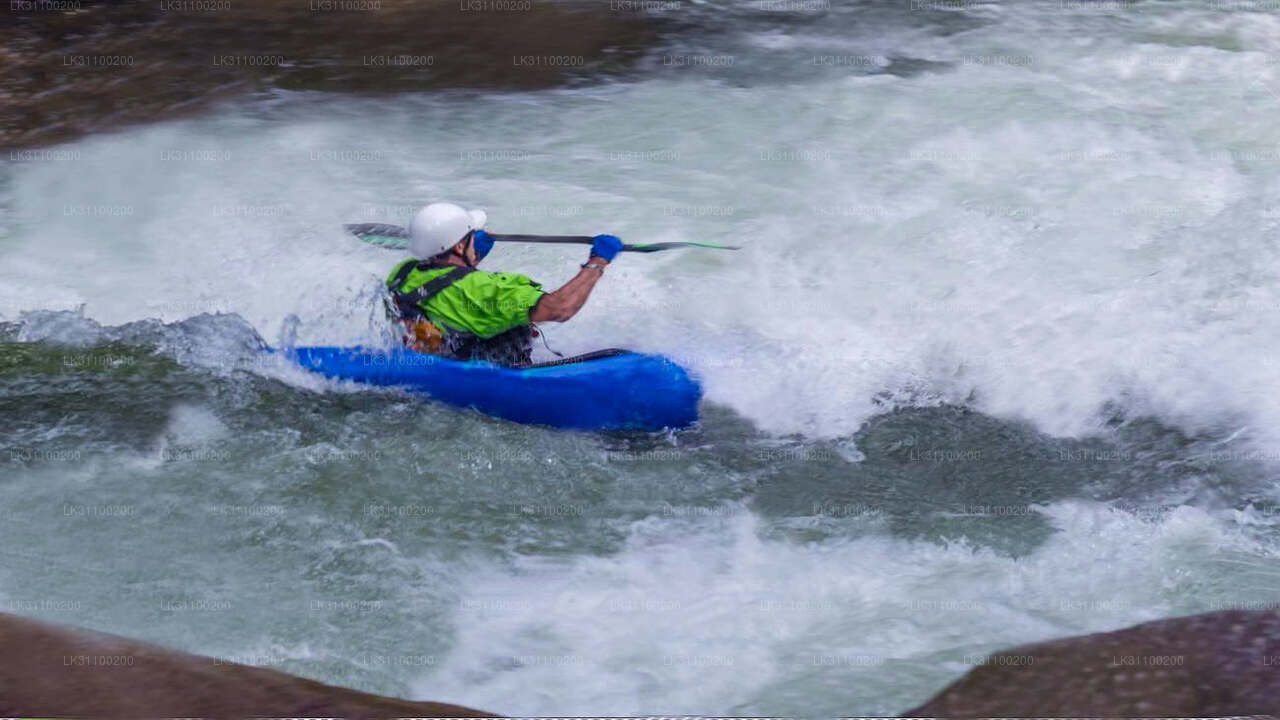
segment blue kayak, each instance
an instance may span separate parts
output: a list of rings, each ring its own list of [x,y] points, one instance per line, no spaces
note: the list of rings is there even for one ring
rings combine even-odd
[[[666,357],[619,350],[608,350],[552,362],[517,368],[459,361],[404,349],[380,350],[351,347],[316,346],[295,348],[290,355],[303,367],[329,377],[382,386],[400,386],[425,393],[438,400],[516,422],[577,429],[628,429],[655,430],[688,426],[697,419],[697,405],[701,395],[700,385],[680,366]]]

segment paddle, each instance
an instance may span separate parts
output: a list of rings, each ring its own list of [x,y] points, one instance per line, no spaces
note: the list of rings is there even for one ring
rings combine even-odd
[[[408,247],[408,234],[406,229],[396,225],[380,223],[345,224],[343,228],[365,242],[376,246],[394,249],[403,249]],[[557,244],[592,244],[592,236],[553,236],[518,234],[490,234],[496,241]],[[622,251],[647,253],[682,247],[698,247],[716,249],[736,250],[740,247],[709,243],[687,242],[663,242],[647,244],[623,244]]]

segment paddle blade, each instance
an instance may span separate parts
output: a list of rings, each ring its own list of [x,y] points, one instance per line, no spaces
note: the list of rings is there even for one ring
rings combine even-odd
[[[344,229],[364,242],[381,247],[395,249],[403,249],[408,247],[408,233],[406,229],[397,225],[381,223],[344,224]]]
[[[633,245],[635,244],[624,245],[623,250],[625,251],[647,253],[671,249],[693,247],[730,250],[740,250],[739,246],[730,246],[711,243],[687,242],[662,242],[664,243],[643,244]]]

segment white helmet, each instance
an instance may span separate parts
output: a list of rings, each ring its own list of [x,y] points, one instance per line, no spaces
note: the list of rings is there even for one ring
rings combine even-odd
[[[410,241],[409,248],[417,258],[430,258],[447,250],[465,237],[471,230],[482,228],[487,218],[486,214],[480,210],[468,211],[457,205],[450,203],[432,203],[421,209],[414,217],[409,226]]]

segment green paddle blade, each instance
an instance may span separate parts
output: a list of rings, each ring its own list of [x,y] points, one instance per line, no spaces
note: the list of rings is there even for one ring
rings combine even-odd
[[[712,243],[690,242],[680,241],[678,242],[669,242],[646,244],[630,244],[624,245],[623,249],[626,251],[646,253],[660,251],[670,249],[688,247],[694,247],[714,249],[735,250],[742,249],[738,246],[731,246]]]
[[[392,249],[404,249],[408,247],[408,234],[405,228],[396,225],[380,223],[345,224],[343,228],[365,242],[377,246]]]

